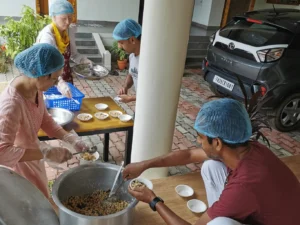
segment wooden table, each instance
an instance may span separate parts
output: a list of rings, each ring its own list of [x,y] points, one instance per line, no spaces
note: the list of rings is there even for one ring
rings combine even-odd
[[[178,215],[190,223],[193,224],[200,218],[202,214],[197,214],[193,213],[188,209],[186,205],[188,200],[195,198],[204,201],[207,205],[206,193],[203,181],[200,173],[191,173],[184,175],[178,176],[174,176],[158,179],[152,180],[154,188],[154,192],[165,201],[165,204]],[[134,225],[161,225],[165,224],[165,223],[158,213],[151,210],[148,204],[140,202],[136,207],[136,209]],[[282,160],[293,172],[296,176],[300,183],[300,155],[294,156],[282,158]],[[185,184],[191,186],[195,191],[194,195],[190,198],[183,198],[177,195],[175,191],[175,187],[180,184]],[[52,205],[56,212],[58,212],[57,207],[51,199],[50,200]]]
[[[97,98],[89,98],[83,99],[81,110],[75,113],[75,119],[69,124],[64,127],[65,130],[70,131],[73,129],[81,136],[93,135],[98,134],[104,134],[104,148],[103,159],[106,163],[108,161],[109,147],[109,134],[113,132],[127,131],[125,149],[125,164],[130,163],[131,156],[131,152],[133,133],[133,128],[134,122],[130,121],[125,123],[120,121],[118,118],[114,118],[110,117],[105,120],[99,120],[94,117],[91,121],[83,122],[77,119],[77,115],[81,113],[88,113],[92,115],[100,111],[95,108],[96,103],[105,103],[110,107],[106,110],[102,111],[107,113],[111,110],[117,110],[125,112],[121,107],[117,105],[113,99],[109,97],[101,97]],[[51,140],[41,129],[38,134],[40,141]]]

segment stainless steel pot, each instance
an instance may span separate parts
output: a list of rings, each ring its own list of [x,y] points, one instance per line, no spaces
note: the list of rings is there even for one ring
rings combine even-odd
[[[80,196],[91,193],[97,190],[107,190],[111,188],[118,170],[120,167],[116,165],[101,163],[93,163],[95,164],[83,165],[69,170],[63,174],[55,181],[52,194],[54,201],[59,208],[59,213],[60,225],[129,225],[133,224],[134,208],[138,201],[127,192],[129,181],[124,183],[120,189],[120,198],[131,202],[127,208],[115,214],[104,216],[87,216],[76,213],[66,208],[62,203],[64,201],[71,196]],[[118,182],[122,182],[120,177]]]

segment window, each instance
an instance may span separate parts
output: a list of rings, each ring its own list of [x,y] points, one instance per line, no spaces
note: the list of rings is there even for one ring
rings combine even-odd
[[[246,21],[242,19],[237,19],[239,20],[233,21],[220,31],[220,36],[249,45],[253,46],[258,47],[269,45],[282,44],[289,44],[293,37],[293,33],[287,30],[278,27],[265,24],[260,24]]]

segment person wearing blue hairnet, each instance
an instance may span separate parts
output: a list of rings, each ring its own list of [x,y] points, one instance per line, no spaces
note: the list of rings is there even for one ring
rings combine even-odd
[[[247,112],[243,104],[235,100],[229,99],[219,99],[204,104],[198,114],[194,127],[198,134],[198,143],[202,145],[202,149],[176,151],[163,156],[141,162],[129,164],[123,171],[123,177],[131,179],[136,178],[149,168],[160,167],[168,167],[203,162],[201,173],[205,186],[209,208],[195,224],[200,225],[239,225],[243,224],[278,225],[289,225],[300,224],[299,212],[300,206],[300,184],[291,170],[266,147],[258,142],[251,139],[252,133],[251,123]],[[155,193],[146,187],[129,189],[129,193],[142,202],[149,203],[151,208],[155,211],[170,225],[186,225],[191,224],[178,216],[164,204],[163,200],[155,195]]]
[[[141,40],[142,29],[140,25],[135,21],[131,19],[126,19],[117,24],[113,32],[113,37],[118,43],[118,47],[124,49],[129,54],[129,73],[126,78],[125,82],[122,88],[118,91],[118,96],[121,102],[128,103],[136,100],[136,95],[130,96],[128,95],[128,91],[133,85],[136,92],[137,90],[138,82],[139,60]]]
[[[59,80],[57,87],[60,92],[67,97],[72,97],[70,89],[66,82],[73,83],[73,79],[70,64],[70,60],[71,60],[78,64],[88,64],[91,66],[93,65],[92,61],[88,59],[84,56],[78,53],[75,42],[75,26],[70,26],[72,22],[74,11],[72,4],[66,0],[55,0],[50,3],[50,8],[49,13],[52,18],[52,23],[41,30],[37,38],[37,43],[47,43],[52,45],[56,47],[64,57],[65,63],[62,75]]]
[[[62,127],[58,125],[48,113],[44,103],[42,92],[47,90],[58,82],[58,78],[62,74],[64,63],[64,58],[56,48],[51,45],[42,43],[44,44],[37,44],[18,54],[14,62],[21,75],[13,79],[1,94],[0,99],[0,164],[11,168],[37,186],[42,193],[49,198],[48,184],[45,169],[44,161],[53,166],[64,162],[72,158],[72,155],[68,149],[60,147],[53,147],[43,142],[39,142],[38,137],[39,130],[42,129],[49,137],[53,137],[64,141],[73,146],[76,151],[80,152],[89,148],[76,133],[68,133]]]

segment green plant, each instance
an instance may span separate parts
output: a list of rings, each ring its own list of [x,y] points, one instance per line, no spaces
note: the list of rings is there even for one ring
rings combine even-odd
[[[24,5],[22,11],[22,18],[18,21],[14,20],[12,17],[8,17],[4,20],[8,21],[4,25],[0,25],[0,36],[4,38],[6,42],[5,46],[6,48],[6,55],[12,59],[14,59],[17,54],[26,49],[32,46],[35,42],[38,34],[41,29],[51,22],[51,19],[47,16],[43,17],[35,13],[33,9],[29,7]]]
[[[118,47],[118,43],[119,42],[115,41],[110,49],[110,52],[115,55],[117,56],[118,60],[122,61],[126,59],[127,59],[127,55],[125,51],[122,49]]]
[[[2,46],[1,45],[0,52],[0,73],[7,73],[8,71],[8,66],[6,60],[7,62],[7,58],[5,54],[5,48]]]

